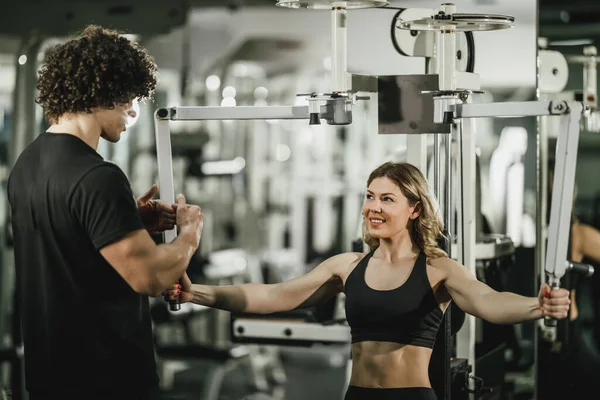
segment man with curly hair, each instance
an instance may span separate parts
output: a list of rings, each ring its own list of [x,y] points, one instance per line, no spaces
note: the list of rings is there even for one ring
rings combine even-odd
[[[51,126],[37,137],[20,155],[9,177],[8,194],[12,215],[18,295],[24,340],[26,384],[31,399],[136,399],[151,400],[159,397],[148,296],[159,296],[185,273],[191,257],[198,247],[203,224],[203,217],[198,206],[186,205],[183,195],[178,195],[177,204],[169,205],[151,200],[158,188],[154,187],[136,202],[125,174],[115,165],[104,160],[96,151],[101,137],[111,142],[118,142],[132,112],[132,101],[149,98],[155,89],[157,68],[154,61],[140,45],[113,31],[90,25],[80,35],[50,50],[38,78],[38,100]],[[171,243],[156,245],[149,233],[173,228],[177,224],[179,237]]]

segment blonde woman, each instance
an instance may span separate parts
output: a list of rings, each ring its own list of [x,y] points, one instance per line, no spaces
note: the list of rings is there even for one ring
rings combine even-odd
[[[559,319],[565,318],[569,308],[569,292],[564,289],[550,290],[549,285],[543,285],[537,298],[495,291],[474,277],[464,266],[449,258],[438,246],[443,227],[436,203],[421,172],[410,164],[388,162],[375,169],[368,178],[363,214],[364,220],[364,238],[371,250],[368,254],[346,253],[330,257],[304,276],[276,284],[247,284],[221,287],[192,284],[187,276],[168,292],[172,298],[180,297],[182,302],[189,302],[236,312],[266,314],[313,306],[342,291],[346,294],[346,315],[352,338],[352,373],[345,399],[394,399],[423,400],[436,399],[427,373],[436,334],[451,299],[467,313],[497,324],[512,324],[547,316]]]

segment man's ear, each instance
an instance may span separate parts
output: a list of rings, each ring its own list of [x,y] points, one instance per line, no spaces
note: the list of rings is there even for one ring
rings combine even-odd
[[[416,219],[421,213],[423,208],[422,203],[421,201],[417,201],[413,206],[413,210],[410,216],[408,217],[412,220]]]

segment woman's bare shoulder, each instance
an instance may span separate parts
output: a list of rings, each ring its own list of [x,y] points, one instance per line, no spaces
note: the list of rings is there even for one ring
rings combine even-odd
[[[341,264],[346,265],[359,262],[359,261],[367,255],[367,253],[355,252],[345,252],[347,253],[342,253],[337,255],[330,258],[331,261],[335,260],[334,262],[337,264]]]
[[[353,252],[346,252],[331,257],[324,262],[338,274],[342,274],[357,265],[360,260],[365,257],[367,253]]]
[[[440,269],[446,268],[449,266],[458,263],[454,260],[446,256],[441,256],[439,257],[428,257],[426,261],[427,265],[428,265],[435,268],[442,268]]]
[[[455,272],[457,267],[462,267],[462,265],[455,260],[449,257],[445,256],[441,256],[439,257],[431,258],[427,258],[427,269],[428,273],[440,280],[444,280],[454,272]]]

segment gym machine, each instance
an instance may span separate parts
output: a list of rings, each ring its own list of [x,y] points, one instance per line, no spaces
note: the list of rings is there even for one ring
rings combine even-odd
[[[554,178],[554,186],[563,188],[560,195],[553,198],[544,270],[549,284],[556,289],[568,268],[578,265],[566,262],[566,248],[572,197],[580,118],[587,108],[578,101],[540,101],[472,104],[471,94],[481,93],[479,76],[471,72],[457,71],[457,32],[495,30],[511,28],[514,18],[508,16],[484,14],[458,14],[453,4],[446,3],[438,10],[413,13],[410,20],[397,20],[397,28],[407,31],[412,35],[427,35],[428,40],[433,41],[435,52],[415,55],[434,56],[437,73],[437,87],[421,90],[421,95],[431,97],[432,105],[421,117],[427,124],[442,127],[439,131],[407,133],[435,133],[434,160],[435,177],[433,183],[436,194],[442,203],[448,238],[453,231],[452,210],[458,209],[452,200],[452,167],[451,139],[455,138],[458,144],[456,174],[460,179],[457,192],[456,205],[460,205],[456,241],[457,259],[476,275],[477,244],[475,206],[475,118],[505,118],[531,116],[560,116],[561,130],[557,145],[557,173]],[[348,89],[345,59],[346,43],[346,9],[386,6],[384,1],[316,1],[279,1],[277,5],[285,7],[327,9],[332,11],[333,89],[331,93],[302,95],[308,99],[308,106],[228,107],[175,107],[158,109],[155,114],[157,150],[161,199],[174,203],[174,189],[171,159],[169,121],[280,119],[300,119],[316,125],[321,118],[331,125],[344,125],[352,123],[352,106],[362,98]],[[312,321],[298,315],[292,316],[290,321],[282,322],[280,315],[275,321],[263,316],[233,316],[232,337],[234,341],[271,344],[347,343],[350,337],[348,327],[341,321]],[[456,358],[451,366],[450,324],[448,315],[436,343],[442,343],[443,349],[431,362],[440,366],[431,381],[440,399],[469,397],[465,390],[453,391],[450,384],[457,378],[451,375],[451,369],[460,365],[467,380],[475,374],[475,318],[468,315],[457,337]],[[556,336],[556,321],[546,319],[543,330],[545,339],[552,342]],[[417,135],[411,138],[413,145],[422,148],[425,135]],[[496,249],[506,245],[506,241],[491,241],[483,245]],[[175,239],[175,231],[165,232],[165,241]],[[443,245],[452,257],[451,240]],[[442,146],[445,152],[444,169],[442,165]]]
[[[376,7],[387,5],[387,1],[369,0],[336,2],[324,1],[280,1],[276,4],[281,7],[326,9],[331,10],[332,64],[331,91],[327,93],[314,93],[298,94],[298,97],[306,99],[307,105],[279,106],[202,107],[175,107],[158,109],[155,113],[155,126],[160,195],[162,200],[172,203],[175,201],[171,141],[169,121],[244,120],[308,120],[310,125],[319,125],[323,119],[328,125],[339,126],[352,124],[352,108],[357,101],[368,100],[368,97],[359,96],[349,89],[350,77],[347,72],[346,62],[347,32],[346,20],[348,9]],[[304,229],[306,216],[297,211],[307,208],[300,204],[296,208],[291,237],[292,247],[298,248],[300,255],[305,247]],[[260,323],[241,328],[237,327],[238,322],[234,319],[233,326],[235,332],[243,331],[247,334],[257,334],[256,341],[251,335],[245,343],[265,343],[274,344],[273,335],[265,334]],[[332,326],[324,332],[331,332],[326,339],[334,342],[345,343],[349,342],[349,331],[340,326]],[[215,399],[218,395],[218,386],[213,381],[222,381],[222,368],[217,368],[213,373],[214,377],[205,389],[204,398]],[[176,236],[176,229],[164,233],[164,242],[171,242]],[[297,327],[284,329],[284,336],[287,340],[297,332]],[[302,334],[312,340],[317,337],[310,335],[310,329],[300,329]],[[169,305],[171,311],[177,311],[181,306],[172,300]],[[317,335],[324,334],[318,329]],[[271,332],[278,331],[270,327]],[[225,364],[231,363],[225,359]],[[294,196],[301,200],[301,196]]]
[[[582,305],[582,312],[576,321],[565,320],[558,323],[556,340],[551,343],[540,342],[537,348],[538,359],[536,372],[538,377],[536,388],[539,398],[564,395],[578,397],[592,389],[588,385],[594,385],[595,376],[600,360],[597,356],[597,343],[594,339],[594,314],[589,315]],[[582,141],[581,145],[585,147],[585,134],[600,132],[597,98],[597,48],[590,44],[583,46],[581,55],[567,54],[550,48],[560,49],[561,47],[574,44],[549,42],[545,37],[538,40],[539,50],[539,99],[558,101],[562,100],[581,101],[587,110],[583,115],[580,122]],[[538,201],[541,216],[538,221],[541,242],[551,244],[547,233],[549,228],[546,223],[548,200],[557,194],[556,188],[549,194],[547,168],[554,152],[559,149],[561,127],[547,117],[539,117],[539,139],[540,147],[539,158],[540,168],[539,185],[542,189]],[[576,289],[571,284],[573,276],[589,278],[594,274],[594,267],[586,264],[567,263],[567,269],[571,272],[565,281],[568,289]],[[583,66],[583,87],[575,90],[565,90],[570,73],[569,64]],[[556,380],[555,371],[549,366],[558,362],[564,364],[569,373]],[[571,252],[570,232],[566,232],[564,239],[567,244],[567,252]],[[579,289],[589,288],[592,283],[582,281]],[[578,290],[577,303],[586,303]],[[568,161],[575,163],[576,153]],[[557,157],[555,170],[560,169]],[[556,176],[552,187],[557,188]],[[571,217],[571,208],[565,217]],[[541,384],[552,381],[551,385]],[[569,202],[574,200],[571,196]]]
[[[400,27],[412,31],[438,31],[438,53],[448,52],[438,57],[440,91],[433,92],[433,123],[452,123],[460,148],[457,174],[464,181],[456,200],[461,205],[457,243],[462,252],[457,259],[466,266],[474,268],[475,264],[474,244],[476,243],[474,207],[475,184],[474,173],[475,169],[474,125],[472,119],[489,117],[502,118],[533,116],[560,116],[560,129],[557,142],[556,161],[556,173],[554,177],[554,187],[561,187],[560,196],[553,197],[544,267],[548,283],[554,288],[558,287],[567,269],[590,270],[590,266],[567,261],[567,250],[579,132],[579,126],[581,115],[590,111],[586,105],[576,101],[545,101],[475,104],[469,102],[469,95],[479,91],[478,84],[462,85],[459,79],[462,75],[454,73],[456,56],[454,35],[456,31],[501,29],[510,26],[512,18],[503,16],[455,14],[453,5],[444,5],[437,15],[419,20],[402,22]],[[473,317],[467,316],[464,327],[458,332],[457,356],[467,358],[470,366],[474,368],[474,335]],[[544,339],[552,342],[556,340],[556,321],[545,319],[542,332]]]

